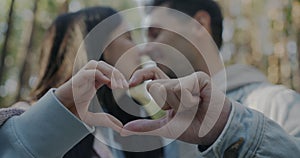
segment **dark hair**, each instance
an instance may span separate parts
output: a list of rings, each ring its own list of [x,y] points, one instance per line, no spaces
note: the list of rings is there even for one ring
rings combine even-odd
[[[93,28],[108,17],[117,13],[114,9],[107,7],[91,7],[73,13],[69,13],[63,14],[57,17],[52,24],[48,30],[41,46],[40,68],[37,86],[32,89],[30,100],[33,101],[37,100],[43,96],[50,88],[54,87],[58,87],[64,83],[71,78],[73,71],[73,67],[79,67],[84,65],[75,65],[75,61],[76,55],[81,43],[84,39],[87,34],[92,31]],[[104,29],[106,29],[103,34],[103,37],[107,38],[110,34],[121,22],[121,18],[119,18],[119,21],[115,21],[114,25]],[[98,41],[101,48],[104,45],[105,41]]]
[[[48,30],[41,47],[40,70],[38,83],[31,93],[31,101],[35,101],[42,97],[51,87],[58,87],[71,78],[73,72],[73,68],[78,66],[79,67],[83,66],[82,63],[75,63],[76,56],[79,48],[84,39],[93,29],[96,26],[101,22],[110,16],[115,15],[117,12],[111,8],[107,7],[94,7],[81,10],[77,12],[64,14],[57,17]],[[87,157],[92,157],[93,149],[93,143],[94,139],[93,135],[89,134],[64,155],[64,158]],[[103,32],[102,37],[103,41],[98,41],[100,47],[104,46],[105,41],[121,22],[121,18],[118,18],[111,27],[107,27]],[[89,54],[82,54],[80,57],[84,57]],[[83,53],[89,52],[87,50]]]
[[[50,88],[59,86],[71,78],[75,60],[77,52],[81,43],[87,35],[92,31],[94,27],[107,18],[112,15],[116,15],[116,11],[108,7],[94,7],[81,10],[77,12],[64,14],[56,18],[56,19],[50,27],[42,44],[40,66],[40,74],[38,84],[33,91],[31,95],[34,102],[45,94]],[[124,123],[141,118],[128,114],[119,107],[114,99],[112,92],[107,86],[103,86],[101,89],[97,91],[97,96],[101,105],[103,106],[105,110],[118,118]],[[102,51],[103,48],[108,36],[118,27],[121,22],[121,16],[117,15],[112,22],[108,22],[109,26],[103,28],[104,30],[93,32],[97,36],[105,37],[104,41],[94,41],[92,40],[85,43],[85,48],[87,52],[97,52]],[[64,156],[64,158],[89,157],[92,157],[93,145],[94,137],[90,134],[81,141],[81,142],[77,144],[69,151]],[[163,152],[161,148],[156,150],[147,152],[129,152],[123,151],[126,157],[158,157]],[[93,59],[95,60],[100,59],[105,61],[102,53],[102,58]],[[98,44],[96,49],[94,44]],[[129,99],[127,96],[123,99]]]
[[[208,12],[211,18],[211,22],[212,36],[215,42],[219,49],[221,48],[222,44],[223,20],[223,16],[221,10],[221,9],[217,3],[213,0],[153,0],[152,3],[148,4],[150,6],[160,6],[166,4],[172,9],[174,9],[182,12],[192,17],[199,11],[202,10]]]

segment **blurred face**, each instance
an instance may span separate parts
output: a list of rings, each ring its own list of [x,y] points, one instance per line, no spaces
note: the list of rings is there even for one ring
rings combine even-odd
[[[154,61],[158,62],[161,69],[170,76],[173,77],[172,71],[177,73],[177,77],[184,76],[193,72],[187,72],[186,65],[181,64],[183,60],[183,57],[179,55],[175,55],[170,52],[176,50],[186,58],[196,72],[200,70],[205,72],[208,71],[207,66],[202,53],[207,51],[200,52],[199,47],[194,46],[194,43],[203,43],[199,45],[204,48],[200,50],[205,50],[205,42],[201,42],[208,39],[208,34],[202,26],[190,18],[188,19],[181,15],[175,15],[178,13],[170,13],[169,10],[163,9],[154,9],[148,17],[149,26],[148,31],[148,42],[154,42],[162,44],[148,44],[144,52],[151,57]],[[167,45],[173,48],[173,50],[162,45]]]
[[[122,72],[127,79],[129,79],[134,70],[139,66],[140,62],[139,54],[139,50],[136,46],[134,48],[135,44],[132,40],[131,33],[129,32],[122,33],[127,29],[127,24],[123,23],[111,34],[110,39],[110,41],[112,41],[105,50],[104,53],[104,60],[108,63],[115,67]]]

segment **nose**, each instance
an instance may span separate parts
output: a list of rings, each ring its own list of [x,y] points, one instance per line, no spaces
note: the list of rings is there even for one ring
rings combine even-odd
[[[145,55],[150,57],[152,60],[156,61],[160,59],[161,58],[162,58],[161,54],[158,48],[157,49],[157,44],[153,43],[147,43],[147,45],[146,43],[142,49],[141,50],[140,56],[141,54],[141,56],[145,56]]]
[[[143,56],[150,56],[153,49],[147,42],[146,44],[144,44],[140,45],[140,55]]]

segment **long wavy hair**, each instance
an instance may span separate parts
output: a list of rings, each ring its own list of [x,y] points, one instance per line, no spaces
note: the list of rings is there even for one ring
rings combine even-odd
[[[32,90],[31,97],[31,101],[35,101],[39,99],[51,88],[58,87],[70,79],[74,71],[79,70],[86,63],[89,58],[89,53],[97,53],[102,54],[98,51],[103,50],[110,34],[121,24],[122,20],[121,16],[118,16],[117,12],[111,8],[107,7],[93,7],[91,8],[84,9],[74,13],[69,13],[58,16],[48,30],[41,47],[40,68],[38,80],[36,87]],[[103,108],[124,123],[140,118],[126,113],[121,109],[119,107],[114,99],[112,92],[107,86],[103,86],[97,93],[98,99]],[[90,134],[77,144],[69,151],[64,156],[64,158],[91,157],[93,150],[93,144],[94,138],[92,134]],[[97,49],[87,46],[91,43],[85,43],[86,50],[78,51],[85,37],[101,22],[112,15],[116,15],[116,17],[101,33],[101,37],[102,41],[94,41],[97,45]],[[139,157],[152,158],[162,154],[162,148],[155,151],[143,152],[142,153],[128,152],[124,151],[125,156],[130,158]],[[97,58],[93,59],[106,61],[103,54]],[[129,99],[125,97],[124,99]]]
[[[87,35],[100,23],[107,18],[113,15],[117,16],[103,32],[101,37],[102,41],[97,41],[97,45],[99,50],[103,49],[109,36],[121,23],[121,17],[116,14],[117,12],[111,8],[107,7],[93,7],[81,10],[77,12],[64,14],[57,17],[49,28],[41,45],[41,53],[39,66],[39,75],[37,84],[33,89],[30,96],[29,101],[33,102],[39,99],[51,88],[55,88],[60,86],[72,77],[73,72],[75,72],[85,65],[88,60],[88,53],[99,53],[97,52],[89,52],[89,50],[83,50],[79,48]],[[69,151],[64,156],[64,158],[88,157],[92,157],[94,137],[90,134],[77,144]]]
[[[39,71],[38,81],[36,85],[33,89],[30,96],[30,101],[35,101],[39,99],[51,88],[58,87],[67,81],[72,77],[73,70],[78,70],[86,63],[88,59],[87,55],[87,51],[78,51],[80,46],[84,39],[92,30],[96,26],[101,22],[110,16],[116,15],[117,12],[111,8],[107,7],[92,7],[81,10],[77,12],[64,14],[57,17],[48,30],[41,46],[41,54],[39,66],[40,66]],[[104,41],[96,41],[101,50],[109,36],[121,23],[121,17],[118,18],[114,18],[114,21],[105,30],[102,34],[100,34],[105,36],[100,38]],[[96,51],[91,53],[97,53]],[[77,57],[80,60],[76,60]]]

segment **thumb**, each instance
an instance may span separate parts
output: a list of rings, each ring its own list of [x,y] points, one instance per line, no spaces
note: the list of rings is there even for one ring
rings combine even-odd
[[[122,129],[123,125],[118,119],[113,116],[109,114],[103,113],[98,113],[86,112],[86,114],[84,115],[80,115],[81,120],[86,123],[92,126],[102,126],[111,128],[117,132],[118,132],[119,134]]]
[[[123,136],[138,135],[159,135],[159,130],[157,130],[163,126],[161,119],[157,120],[139,119],[141,120],[138,120],[132,121],[126,124],[121,131],[121,135]]]

